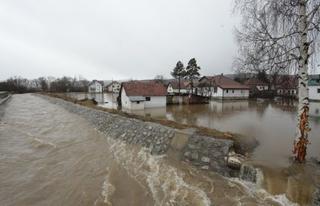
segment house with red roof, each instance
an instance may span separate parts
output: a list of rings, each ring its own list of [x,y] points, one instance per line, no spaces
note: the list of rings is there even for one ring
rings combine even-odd
[[[217,99],[248,99],[249,97],[249,93],[250,87],[237,82],[232,79],[227,77],[222,74],[221,75],[211,76],[205,76],[199,79],[199,82],[197,86],[197,94],[203,96],[205,96]]]
[[[147,108],[166,107],[166,97],[167,91],[166,87],[162,84],[154,81],[131,81],[129,82],[125,82],[121,84],[120,94],[119,94],[121,101],[121,105],[123,109],[134,110],[142,110]]]

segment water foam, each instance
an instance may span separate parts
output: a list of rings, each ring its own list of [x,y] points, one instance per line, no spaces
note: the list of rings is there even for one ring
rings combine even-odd
[[[277,195],[273,195],[269,193],[264,189],[261,186],[261,184],[256,184],[251,182],[245,181],[238,178],[230,178],[230,184],[237,184],[242,186],[249,195],[258,199],[262,201],[263,202],[268,201],[275,202],[283,206],[299,206],[299,204],[291,202],[286,196],[285,194]],[[258,183],[261,181],[261,177],[260,176],[260,181],[258,181]]]
[[[145,148],[133,148],[120,141],[115,141],[110,148],[115,160],[127,171],[128,175],[135,179],[139,184],[150,191],[156,206],[197,205],[209,206],[212,205],[210,200],[207,196],[205,192],[196,186],[191,185],[186,182],[183,177],[186,174],[174,167],[169,165],[165,160],[164,156],[157,156],[151,155],[149,150]]]
[[[34,145],[37,147],[48,146],[50,146],[54,148],[58,147],[56,145],[56,144],[53,143],[48,141],[42,140],[38,138],[33,138],[33,140],[36,144]]]
[[[111,197],[115,190],[115,188],[110,182],[110,173],[108,167],[107,170],[107,176],[106,174],[105,179],[102,186],[102,193],[101,193],[104,198],[104,203],[108,205],[109,206],[113,205],[112,204],[110,201],[110,197]]]

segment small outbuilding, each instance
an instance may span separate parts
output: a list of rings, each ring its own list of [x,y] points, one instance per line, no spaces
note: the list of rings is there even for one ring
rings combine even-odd
[[[167,89],[163,84],[152,81],[151,82],[137,81],[126,82],[122,83],[119,96],[121,100],[121,105],[123,109],[134,110],[142,110],[148,108],[166,107],[166,99]]]

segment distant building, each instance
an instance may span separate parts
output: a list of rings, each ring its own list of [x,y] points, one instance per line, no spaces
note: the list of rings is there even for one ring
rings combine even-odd
[[[103,82],[95,80],[93,80],[93,81],[89,83],[88,88],[88,92],[91,93],[102,93],[103,91]]]
[[[269,89],[269,88],[268,84],[256,78],[251,78],[249,79],[243,83],[247,86],[250,87],[250,91],[264,91]]]
[[[320,101],[320,74],[316,75],[310,75],[309,78],[308,86],[309,88],[309,99],[312,101]]]
[[[205,76],[200,79],[197,88],[197,94],[199,95],[206,96],[218,99],[248,99],[249,97],[249,87],[245,85],[239,83],[221,74],[222,75],[212,76]]]
[[[112,81],[112,82],[108,84],[105,88],[105,91],[111,93],[119,93],[120,91],[121,85],[120,83],[116,81]]]
[[[163,84],[154,82],[132,81],[130,82],[125,82],[121,84],[120,95],[122,108],[132,110],[142,110],[146,108],[166,107],[166,96],[167,92],[166,88]]]
[[[297,98],[298,92],[298,79],[296,75],[281,75],[277,77],[275,88],[276,89],[276,93],[278,96],[287,97]]]
[[[167,93],[170,95],[174,95],[179,94],[179,82],[178,80],[174,80],[170,82],[167,87]],[[188,92],[187,82],[183,80],[180,80],[180,94],[187,94]]]

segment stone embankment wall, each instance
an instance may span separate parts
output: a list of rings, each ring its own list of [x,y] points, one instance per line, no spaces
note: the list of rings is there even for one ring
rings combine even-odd
[[[144,147],[149,148],[152,154],[159,155],[164,154],[171,150],[177,152],[179,154],[181,160],[187,161],[194,165],[206,170],[210,170],[215,171],[228,177],[230,169],[226,163],[226,158],[233,146],[233,141],[224,139],[218,139],[211,137],[198,135],[193,132],[179,130],[156,123],[146,122],[136,119],[126,117],[97,110],[82,106],[56,98],[39,95],[53,103],[61,106],[70,112],[75,113],[85,118],[102,133],[109,137],[122,140],[130,144],[138,144]]]

